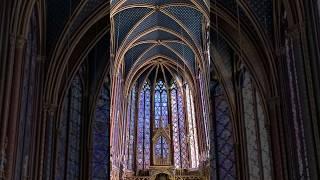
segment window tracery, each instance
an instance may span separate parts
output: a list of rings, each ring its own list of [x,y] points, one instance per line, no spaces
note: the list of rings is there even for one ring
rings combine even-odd
[[[269,141],[269,137],[266,126],[265,113],[262,107],[262,103],[260,99],[260,95],[255,86],[253,80],[250,75],[246,70],[243,75],[242,93],[243,109],[243,113],[245,130],[246,140],[247,154],[251,154],[248,157],[249,175],[251,179],[263,178],[270,179],[272,178],[271,169],[271,157]]]
[[[155,128],[161,128],[159,127],[165,128],[168,124],[168,100],[167,89],[165,86],[164,82],[161,80],[159,80],[156,85],[155,90],[155,98],[154,96],[155,105],[154,109],[155,113]]]
[[[137,147],[137,169],[141,170],[148,169],[150,165],[150,123],[151,101],[151,88],[149,82],[146,82],[143,86],[139,96],[139,113],[138,120]]]
[[[172,122],[173,135],[174,159],[174,166],[177,168],[188,168],[188,158],[187,139],[186,131],[185,118],[185,109],[183,103],[183,96],[181,91],[182,90],[177,87],[176,82],[172,82],[171,87],[171,100]]]
[[[130,96],[128,107],[128,112],[129,130],[128,141],[129,141],[128,145],[127,159],[127,169],[132,170],[133,170],[134,166],[134,156],[135,148],[134,144],[135,136],[135,128],[136,120],[135,116],[136,102],[136,98],[137,94],[136,85],[134,85],[131,91]]]
[[[126,169],[137,172],[149,170],[150,166],[155,166],[172,165],[178,169],[198,168],[199,162],[197,127],[195,116],[192,92],[187,85],[183,87],[178,86],[175,81],[171,81],[169,86],[162,80],[158,80],[153,87],[147,80],[138,92],[134,87],[130,92],[130,97],[128,100],[127,116],[129,124],[128,144],[126,146],[126,159],[127,165]],[[135,126],[135,117],[134,112],[138,112],[137,123]],[[132,159],[136,159],[136,167],[134,167]],[[138,106],[135,110],[135,99]],[[153,106],[150,105],[153,98]],[[140,94],[137,98],[135,94]],[[151,111],[154,114],[151,116]],[[137,133],[135,137],[134,132]]]
[[[233,136],[234,136],[229,106],[222,86],[217,82],[214,86],[212,94],[213,112],[213,125],[211,133],[211,153],[212,157],[211,165],[212,169],[211,176],[212,179],[237,179],[236,172],[236,167],[235,148]]]

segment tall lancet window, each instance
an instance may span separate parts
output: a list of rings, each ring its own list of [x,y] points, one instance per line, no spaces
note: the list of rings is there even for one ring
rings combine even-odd
[[[183,104],[183,95],[181,89],[177,86],[176,82],[172,82],[171,85],[171,89],[170,93],[171,97],[171,102],[172,122],[173,136],[174,158],[174,167],[184,169],[188,168],[188,157],[187,140],[186,131],[185,118],[185,114],[184,116],[185,110]]]
[[[154,143],[154,160],[156,165],[168,165],[170,162],[170,140],[168,136],[165,132],[169,130],[167,127],[168,127],[168,95],[166,85],[162,80],[158,80],[155,87],[154,92],[154,125],[153,138],[155,138],[156,139]]]
[[[110,92],[107,83],[104,83],[100,92],[98,98],[95,111],[95,115],[92,124],[92,136],[91,165],[91,175],[92,179],[108,179],[108,173],[107,173],[109,166],[109,132],[110,110]]]
[[[136,87],[137,86],[133,86],[133,88],[132,88],[129,96],[128,111],[127,110],[128,114],[129,130],[128,140],[127,155],[127,169],[129,170],[133,170],[134,160],[134,152],[135,130],[135,123],[136,125],[135,117],[136,97],[137,92]]]
[[[149,82],[146,82],[143,86],[139,96],[139,109],[138,122],[137,127],[138,125],[137,134],[137,169],[140,170],[145,170],[149,168],[150,164],[150,121],[151,101],[150,103],[151,97],[151,93],[150,86]]]
[[[58,157],[57,155],[56,179],[80,179],[80,134],[81,130],[80,130],[82,115],[82,110],[83,87],[81,79],[79,74],[73,78],[69,91],[64,100],[63,118],[62,118],[60,124],[59,122],[58,135],[57,149]]]
[[[266,116],[263,107],[263,103],[261,100],[259,91],[257,90],[254,82],[250,75],[247,71],[243,74],[242,91],[243,110],[244,112],[243,117],[244,119],[246,143],[247,148],[248,160],[249,173],[250,179],[272,179],[271,164],[271,156],[268,132],[266,126]]]
[[[197,131],[195,115],[195,111],[194,107],[193,96],[191,90],[187,84],[186,87],[186,95],[187,113],[188,129],[189,133],[188,135],[190,150],[191,164],[190,162],[191,168],[197,168],[199,165],[199,153],[198,142]]]
[[[213,121],[212,134],[213,138],[211,146],[212,163],[212,167],[211,178],[214,179],[236,179],[236,166],[235,151],[233,135],[233,129],[230,112],[229,105],[222,86],[217,83],[213,90],[213,96],[212,100],[213,108]]]
[[[156,85],[155,90],[155,99],[154,97],[155,103],[155,110],[154,108],[155,114],[155,128],[161,128],[159,127],[165,128],[168,124],[168,99],[167,90],[163,81],[161,80],[159,80]]]

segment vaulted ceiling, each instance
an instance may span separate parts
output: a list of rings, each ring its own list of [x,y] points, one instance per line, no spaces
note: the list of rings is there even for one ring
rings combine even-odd
[[[169,69],[168,72],[188,71],[190,77],[196,72],[197,66],[201,66],[206,52],[204,51],[205,43],[203,33],[210,30],[211,54],[212,59],[224,75],[230,74],[232,54],[242,51],[245,58],[243,58],[249,69],[254,67],[260,74],[271,74],[276,65],[272,61],[273,44],[275,40],[273,25],[274,9],[276,4],[271,0],[181,0],[115,0],[111,1],[99,0],[47,0],[46,39],[46,51],[50,61],[48,75],[52,77],[53,82],[49,82],[53,88],[63,79],[65,73],[72,74],[76,71],[86,55],[101,40],[112,49],[111,58],[116,63],[122,64],[125,77],[144,73],[140,71],[150,71],[160,63],[162,67]],[[241,27],[243,47],[240,47],[238,30]],[[260,78],[260,82],[269,82],[272,77],[265,76]],[[216,56],[220,56],[222,60],[218,61]],[[101,67],[106,65],[109,63],[102,63]],[[108,52],[105,61],[109,59]],[[111,33],[111,38],[106,35]],[[112,38],[113,42],[108,41]]]
[[[113,1],[111,7],[111,19],[113,27],[113,40],[115,57],[115,61],[123,62],[125,75],[133,76],[135,71],[143,69],[148,64],[152,64],[155,66],[160,65],[166,69],[171,69],[171,73],[177,67],[188,69],[190,73],[195,72],[196,61],[200,62],[203,60],[204,42],[205,35],[204,30],[210,25],[205,23],[209,21],[209,8],[205,1],[194,1],[176,0],[172,1],[166,0],[156,0],[152,1],[142,0],[129,0],[125,1]]]

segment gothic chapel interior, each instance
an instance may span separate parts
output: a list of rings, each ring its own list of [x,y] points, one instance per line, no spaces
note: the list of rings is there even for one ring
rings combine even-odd
[[[0,180],[243,180],[320,180],[320,0],[79,0],[0,0]]]

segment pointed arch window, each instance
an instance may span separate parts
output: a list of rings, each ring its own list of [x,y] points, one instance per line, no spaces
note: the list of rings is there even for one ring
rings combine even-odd
[[[155,90],[155,98],[154,96],[155,105],[154,109],[155,113],[155,121],[154,119],[155,124],[155,128],[160,128],[160,127],[164,128],[167,127],[168,123],[168,100],[167,89],[163,81],[161,80],[159,80],[156,85]]]
[[[129,170],[133,170],[134,160],[134,152],[135,130],[136,118],[135,114],[136,104],[136,99],[137,93],[136,86],[135,84],[131,90],[129,100],[128,109],[128,113],[129,131],[128,139],[127,156],[127,169]]]
[[[188,129],[189,133],[188,137],[190,145],[190,154],[191,164],[190,162],[191,168],[197,168],[199,165],[199,152],[197,130],[195,115],[195,111],[194,107],[193,96],[191,90],[187,84],[186,86],[186,93],[187,111]]]
[[[83,87],[80,75],[81,74],[77,74],[72,81],[69,91],[64,100],[63,117],[59,125],[58,139],[57,150],[58,155],[57,160],[57,165],[56,169],[57,173],[56,175],[56,179],[78,179],[80,176],[80,137],[81,129],[80,131],[82,116],[82,105],[83,91]]]
[[[235,151],[233,135],[233,130],[229,106],[222,86],[218,82],[214,85],[213,92],[212,100],[213,106],[213,124],[211,137],[214,137],[211,141],[211,149],[210,147],[212,157],[211,168],[212,166],[211,179],[237,179],[236,172],[236,166]]]
[[[243,114],[245,129],[246,146],[247,150],[247,154],[249,154],[248,159],[249,174],[250,178],[257,179],[261,178],[268,179],[272,179],[271,166],[271,156],[268,132],[266,126],[266,118],[259,92],[256,88],[255,84],[251,75],[247,70],[243,74],[242,90]]]
[[[150,121],[151,101],[150,103],[151,97],[151,90],[149,82],[145,82],[141,91],[139,95],[139,108],[138,125],[137,123],[138,128],[137,133],[137,169],[140,170],[144,170],[149,168],[150,164]]]
[[[95,113],[95,117],[92,126],[92,137],[91,170],[91,174],[92,179],[108,179],[109,159],[109,127],[110,115],[109,117],[110,111],[110,92],[108,86],[108,84],[104,83],[98,97]]]
[[[155,151],[155,153],[156,157],[160,159],[167,159],[169,156],[169,145],[166,138],[162,136],[158,137],[158,138],[156,142]]]
[[[188,168],[188,158],[187,139],[186,133],[185,116],[184,114],[185,112],[183,104],[183,96],[180,88],[177,87],[176,82],[172,82],[171,85],[171,100],[172,122],[173,136],[174,158],[174,166],[177,168]]]

